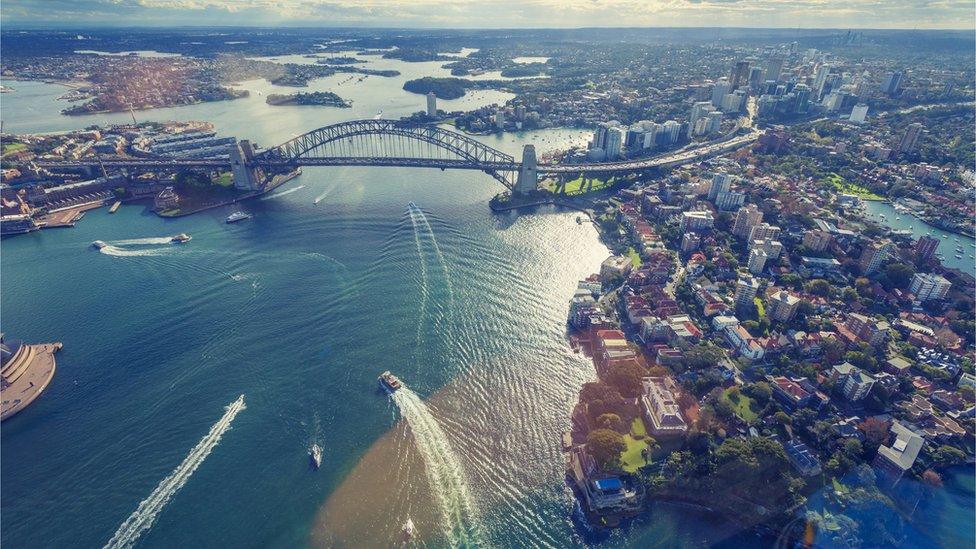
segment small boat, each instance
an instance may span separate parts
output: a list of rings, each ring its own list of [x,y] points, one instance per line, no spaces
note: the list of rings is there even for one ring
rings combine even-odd
[[[117,201],[110,207],[109,212],[110,213],[114,214],[118,210],[122,203],[121,201]]]
[[[226,218],[225,223],[233,223],[248,219],[252,216],[251,215],[242,211],[236,211],[231,214]]]
[[[320,467],[322,459],[322,450],[320,446],[314,443],[309,450],[309,454],[312,466],[316,469]]]
[[[956,254],[954,257],[957,259],[961,259],[964,257],[960,254]]]
[[[101,249],[109,245],[100,240],[96,240],[91,243],[91,246],[97,249]]]
[[[390,394],[392,394],[402,387],[402,382],[389,371],[385,371],[379,376],[378,380],[381,387]]]
[[[402,530],[402,534],[405,541],[409,541],[414,537],[415,529],[412,519],[408,518],[406,522],[403,525]]]
[[[171,242],[176,243],[183,243],[187,242],[191,240],[191,236],[190,236],[185,233],[181,233],[176,235],[171,238]]]

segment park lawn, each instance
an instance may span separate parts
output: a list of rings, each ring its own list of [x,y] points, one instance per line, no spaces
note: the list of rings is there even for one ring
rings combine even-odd
[[[630,433],[633,438],[639,439],[648,436],[647,431],[645,425],[643,421],[640,417],[635,417],[631,424]]]
[[[224,187],[229,187],[233,186],[233,176],[232,172],[221,172],[213,181],[216,185]]]
[[[0,153],[4,155],[26,149],[27,145],[23,143],[13,142],[15,143],[7,143],[3,144],[2,149],[2,153]]]
[[[753,400],[740,392],[738,402],[732,400],[729,396],[730,389],[723,393],[722,398],[726,399],[732,406],[735,413],[747,423],[753,423],[758,419],[758,415],[751,407]]]
[[[833,172],[825,179],[835,190],[845,194],[850,194],[855,195],[864,200],[881,201],[885,200],[885,198],[874,193],[862,186],[848,182],[841,176]]]
[[[580,195],[589,192],[595,192],[604,189],[613,185],[616,179],[617,178],[611,178],[605,181],[599,179],[593,178],[592,185],[584,191],[584,178],[581,176],[573,180],[567,182],[563,190],[563,194],[570,196]]]
[[[642,265],[642,261],[640,256],[638,252],[632,247],[627,249],[627,254],[631,261],[634,268],[638,268]]]
[[[645,466],[646,464],[642,454],[643,450],[648,447],[646,440],[642,439],[636,439],[628,433],[623,438],[627,448],[621,454],[621,460],[622,468],[625,472],[632,473],[636,472],[639,468]]]

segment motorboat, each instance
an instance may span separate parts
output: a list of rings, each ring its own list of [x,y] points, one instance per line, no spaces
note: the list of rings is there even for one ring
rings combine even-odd
[[[379,376],[378,380],[382,388],[390,394],[392,394],[402,387],[402,382],[389,371],[385,371]]]
[[[408,518],[406,522],[402,525],[402,534],[405,541],[409,541],[414,537],[415,533],[415,528],[412,519]]]
[[[242,211],[236,211],[231,214],[226,218],[225,223],[233,223],[248,219],[252,216],[251,215]]]
[[[101,249],[109,245],[103,241],[99,240],[96,240],[91,243],[91,246],[97,249]]]
[[[185,233],[181,233],[176,235],[171,238],[171,242],[176,243],[183,243],[187,242],[191,240],[191,236],[190,236]]]
[[[322,449],[318,444],[314,444],[310,447],[309,454],[312,466],[316,469],[320,467],[322,460]]]

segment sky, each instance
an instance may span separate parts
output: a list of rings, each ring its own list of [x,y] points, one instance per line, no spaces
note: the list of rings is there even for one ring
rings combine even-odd
[[[976,2],[972,0],[1,0],[0,5],[0,25],[16,26],[84,27],[89,26],[341,26],[451,28],[697,27],[874,28],[937,28],[970,29],[976,25]]]

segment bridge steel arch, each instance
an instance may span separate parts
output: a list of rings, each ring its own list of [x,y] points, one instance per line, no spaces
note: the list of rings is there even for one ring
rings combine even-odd
[[[487,173],[510,189],[514,189],[520,164],[515,158],[462,134],[430,125],[421,125],[391,120],[374,119],[348,121],[316,129],[294,138],[276,147],[263,151],[255,156],[255,162],[261,164],[402,166],[465,169],[476,169]]]

